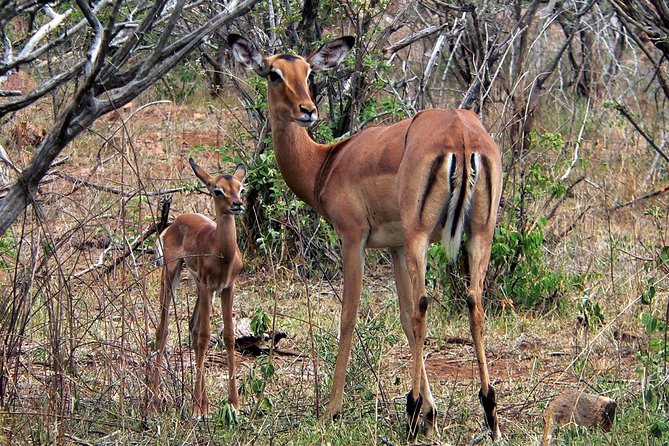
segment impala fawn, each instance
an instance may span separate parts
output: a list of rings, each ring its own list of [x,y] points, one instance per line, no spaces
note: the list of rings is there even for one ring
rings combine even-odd
[[[189,213],[178,216],[172,224],[160,234],[160,240],[158,244],[159,260],[162,265],[162,280],[160,294],[160,321],[156,334],[157,355],[151,387],[155,398],[159,395],[160,374],[168,331],[169,306],[175,295],[182,269],[186,267],[197,284],[197,300],[190,320],[189,327],[195,351],[196,363],[193,415],[197,420],[209,415],[209,404],[204,382],[204,362],[211,335],[210,318],[213,294],[220,293],[224,325],[224,340],[228,361],[228,379],[229,401],[237,410],[240,406],[235,377],[235,345],[232,309],[234,294],[234,282],[242,267],[242,256],[237,244],[235,217],[244,211],[241,197],[247,167],[240,163],[232,175],[211,176],[190,158],[189,162],[195,174],[205,185],[212,195],[216,214],[216,222],[201,214]]]

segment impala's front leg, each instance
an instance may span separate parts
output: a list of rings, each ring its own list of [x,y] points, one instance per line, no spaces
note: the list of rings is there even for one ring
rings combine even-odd
[[[210,320],[211,308],[211,301],[212,293],[208,289],[201,279],[198,285],[198,300],[196,304],[196,310],[198,314],[192,318],[191,335],[194,344],[196,363],[196,375],[194,395],[193,417],[197,419],[207,418],[209,411],[209,405],[208,398],[204,384],[204,363],[211,336]]]
[[[227,354],[228,364],[228,375],[229,403],[236,409],[240,409],[240,404],[238,392],[236,384],[236,369],[235,346],[233,314],[234,285],[229,288],[225,289],[221,293],[221,299],[224,328],[223,338]]]
[[[414,337],[414,344],[412,354],[412,383],[411,390],[407,396],[407,413],[409,430],[408,434],[411,439],[415,438],[418,428],[419,417],[422,412],[428,425],[428,429],[431,433],[436,417],[436,412],[430,395],[421,395],[421,389],[424,367],[423,356],[424,344],[427,332],[427,325],[426,316],[428,305],[428,300],[425,289],[426,254],[429,242],[429,234],[416,230],[408,239],[406,245],[406,260],[407,268],[411,282],[413,300],[412,317],[412,322]]]
[[[344,384],[351,351],[353,334],[356,322],[362,284],[364,245],[361,237],[354,240],[348,240],[342,236],[342,246],[344,277],[342,308],[340,319],[340,333],[339,346],[332,388],[324,416],[328,420],[340,415],[342,409]]]

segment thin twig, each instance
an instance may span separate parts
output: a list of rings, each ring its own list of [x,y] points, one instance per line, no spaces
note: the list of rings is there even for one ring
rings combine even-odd
[[[632,116],[628,109],[622,104],[616,103],[615,107],[634,127],[639,133],[658,154],[667,162],[669,162],[669,156],[661,150],[653,140],[639,125]]]
[[[105,249],[101,255],[99,261],[95,264],[85,269],[74,274],[73,277],[78,278],[88,273],[104,267],[101,275],[105,275],[111,272],[117,266],[133,253],[136,248],[157,231],[159,224],[154,223],[150,225],[148,229],[132,243],[127,245],[128,247],[121,256],[115,258],[113,262],[106,266],[104,264],[104,257],[113,247],[111,246]]]
[[[572,161],[570,165],[563,175],[560,177],[559,181],[562,182],[566,180],[569,176],[576,165],[578,161],[579,157],[579,152],[582,140],[585,127],[587,122],[590,109],[590,104],[591,100],[589,96],[586,106],[585,114],[574,149],[574,153]]]
[[[90,188],[128,198],[139,196],[145,196],[149,197],[154,196],[159,196],[185,192],[193,190],[191,186],[185,186],[169,189],[162,191],[155,191],[143,192],[139,191],[127,192],[120,189],[94,183],[84,179],[62,172],[56,172],[53,174],[76,185],[83,185]]]
[[[658,190],[648,193],[624,203],[613,206],[608,208],[607,211],[610,212],[616,211],[622,208],[633,205],[639,202],[649,198],[653,198],[661,195],[669,191],[669,184],[667,184]]]

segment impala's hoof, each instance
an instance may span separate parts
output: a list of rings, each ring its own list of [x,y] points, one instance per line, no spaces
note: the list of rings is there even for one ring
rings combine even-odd
[[[426,434],[427,437],[430,438],[434,437],[436,430],[436,421],[437,413],[436,408],[430,407],[428,411],[424,415]]]
[[[193,415],[192,419],[195,421],[200,422],[207,422],[211,421],[212,418],[210,414],[196,414],[198,415]]]
[[[335,422],[341,419],[341,409],[326,409],[322,416],[321,415],[320,420],[323,422]]]
[[[409,440],[413,441],[416,438],[418,431],[422,401],[422,397],[419,393],[418,398],[413,397],[410,390],[407,394],[406,410],[407,414],[407,419],[408,431],[407,435]]]
[[[488,385],[488,394],[484,396],[481,389],[479,393],[479,399],[484,410],[486,424],[490,430],[490,436],[495,442],[501,438],[501,433],[499,427],[499,422],[497,414],[497,407],[495,395],[495,391],[492,385]]]

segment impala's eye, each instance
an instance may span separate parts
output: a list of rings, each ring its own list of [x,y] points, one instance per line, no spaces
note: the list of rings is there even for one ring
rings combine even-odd
[[[314,72],[310,72],[308,76],[308,82],[309,84],[313,84],[314,80]]]
[[[224,197],[225,195],[225,194],[221,189],[217,188],[213,190],[213,194],[217,197]]]
[[[281,75],[274,71],[270,71],[269,74],[269,78],[271,82],[276,83],[280,82],[284,79],[281,76]]]

